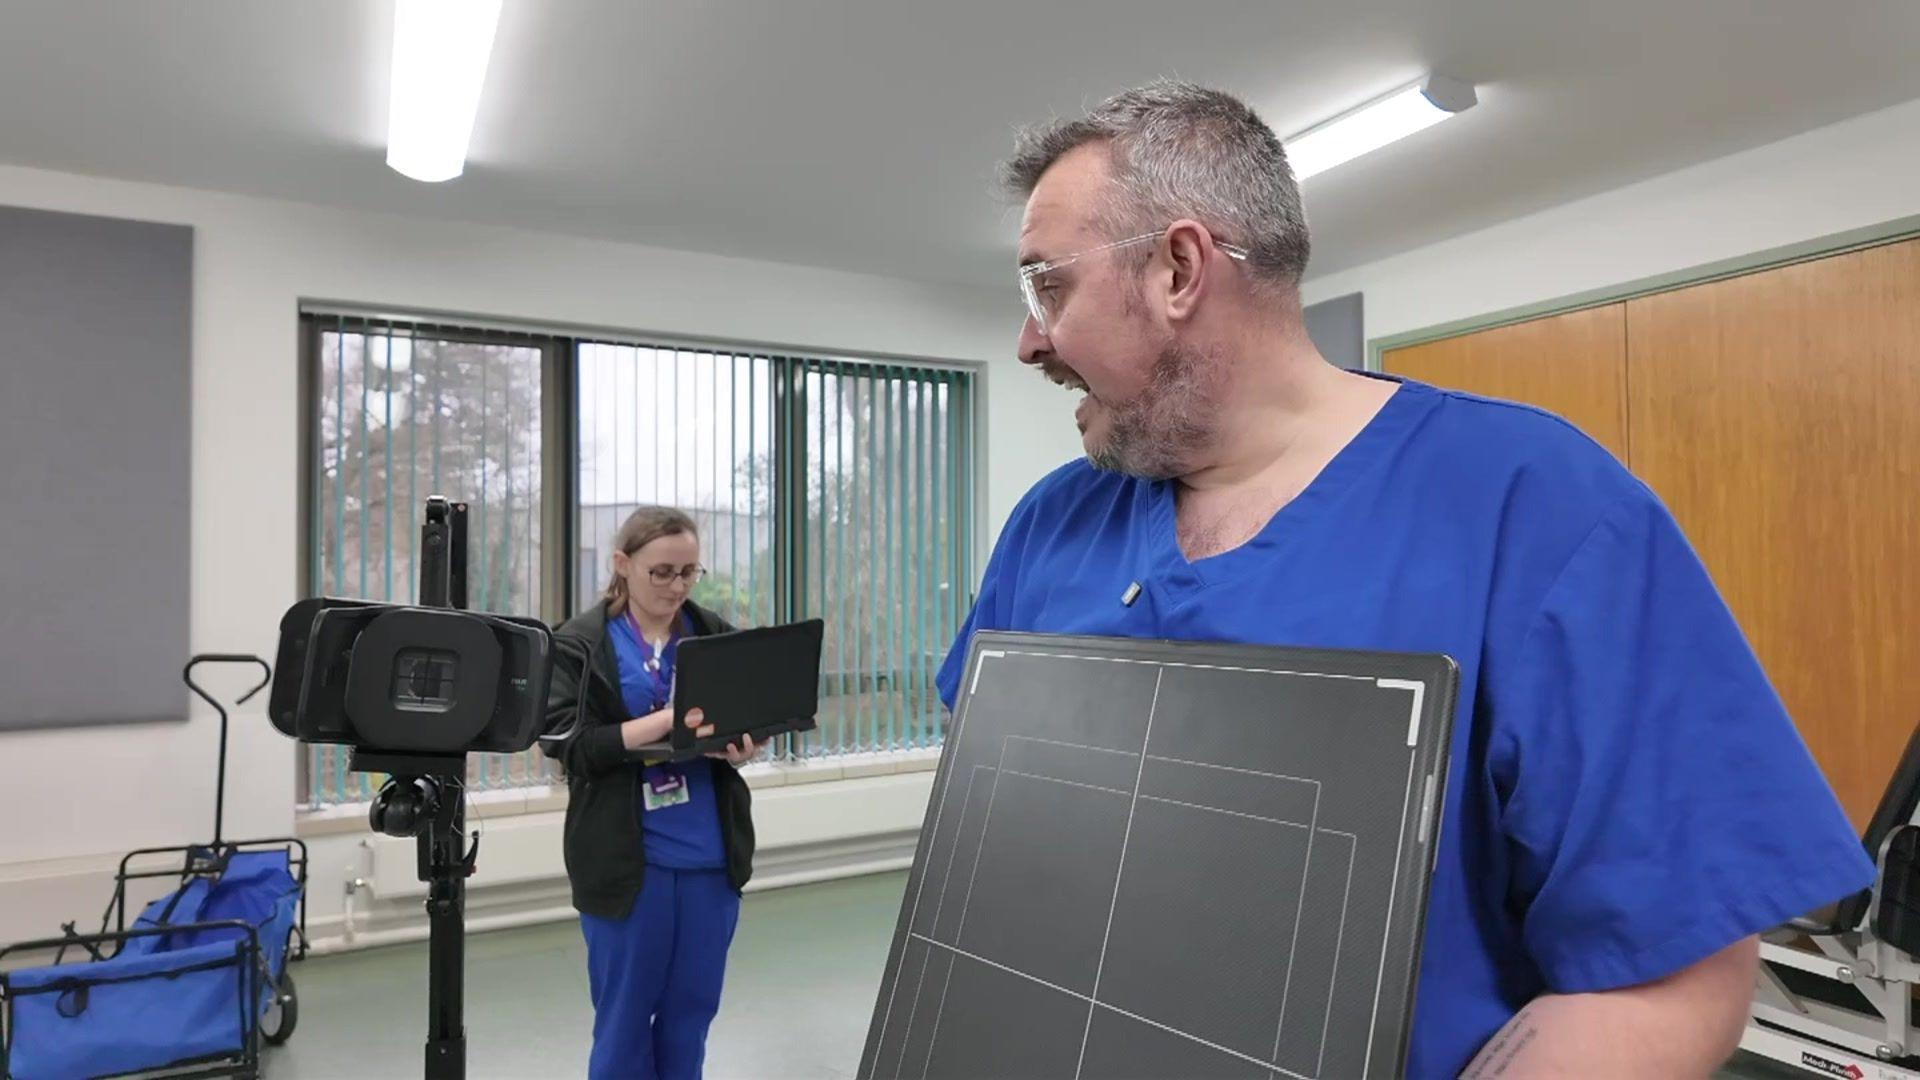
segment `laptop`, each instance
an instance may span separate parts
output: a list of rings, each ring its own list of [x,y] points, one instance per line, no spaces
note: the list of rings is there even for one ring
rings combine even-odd
[[[672,706],[675,723],[667,740],[638,747],[633,753],[650,760],[686,761],[723,750],[746,734],[759,744],[778,735],[813,730],[816,726],[824,622],[817,619],[685,639],[677,645]],[[687,712],[695,707],[704,711],[704,725],[714,729],[710,735],[698,738],[683,724]]]

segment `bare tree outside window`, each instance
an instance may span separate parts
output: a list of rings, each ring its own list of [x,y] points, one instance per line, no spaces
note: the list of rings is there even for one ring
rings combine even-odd
[[[533,344],[467,340],[385,328],[350,328],[343,324],[317,334],[316,479],[312,495],[312,583],[316,594],[409,603],[417,601],[417,552],[421,505],[433,493],[469,503],[469,608],[518,615],[541,614],[542,349]],[[370,798],[374,778],[347,772],[344,747],[308,747],[308,789],[328,801]],[[473,755],[469,762],[470,782],[479,789],[547,782],[555,775],[550,763],[533,750],[517,756]]]

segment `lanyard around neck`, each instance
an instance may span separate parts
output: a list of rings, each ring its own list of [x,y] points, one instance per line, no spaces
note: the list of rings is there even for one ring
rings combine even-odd
[[[657,674],[661,668],[663,653],[674,646],[680,635],[680,616],[677,612],[671,626],[667,637],[657,651],[648,639],[630,608],[624,614],[641,648],[645,667],[649,672]]]

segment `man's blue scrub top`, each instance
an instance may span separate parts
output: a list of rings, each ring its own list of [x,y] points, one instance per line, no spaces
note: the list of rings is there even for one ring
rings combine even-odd
[[[1745,937],[1869,885],[1874,868],[1707,573],[1665,507],[1609,453],[1564,421],[1536,410],[1403,381],[1388,403],[1313,483],[1243,547],[1190,564],[1176,545],[1174,487],[1069,464],[1043,480],[1018,503],[995,547],[973,610],[937,679],[951,709],[974,628],[1448,654],[1461,668],[1460,704],[1408,1064],[1413,1076],[1453,1076],[1518,1009],[1541,992],[1599,991],[1659,979]],[[1129,607],[1120,599],[1134,581],[1143,591]]]

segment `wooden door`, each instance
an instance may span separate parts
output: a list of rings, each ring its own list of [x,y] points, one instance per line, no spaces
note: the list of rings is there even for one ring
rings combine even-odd
[[[1629,463],[1666,501],[1710,570],[1855,824],[1865,825],[1920,712],[1920,433],[1920,241],[1907,241],[1652,296],[1627,302]]]
[[[1629,457],[1626,406],[1626,329],[1624,305],[1611,304],[1383,352],[1382,369],[1437,386],[1534,405],[1566,418],[1624,461]]]

